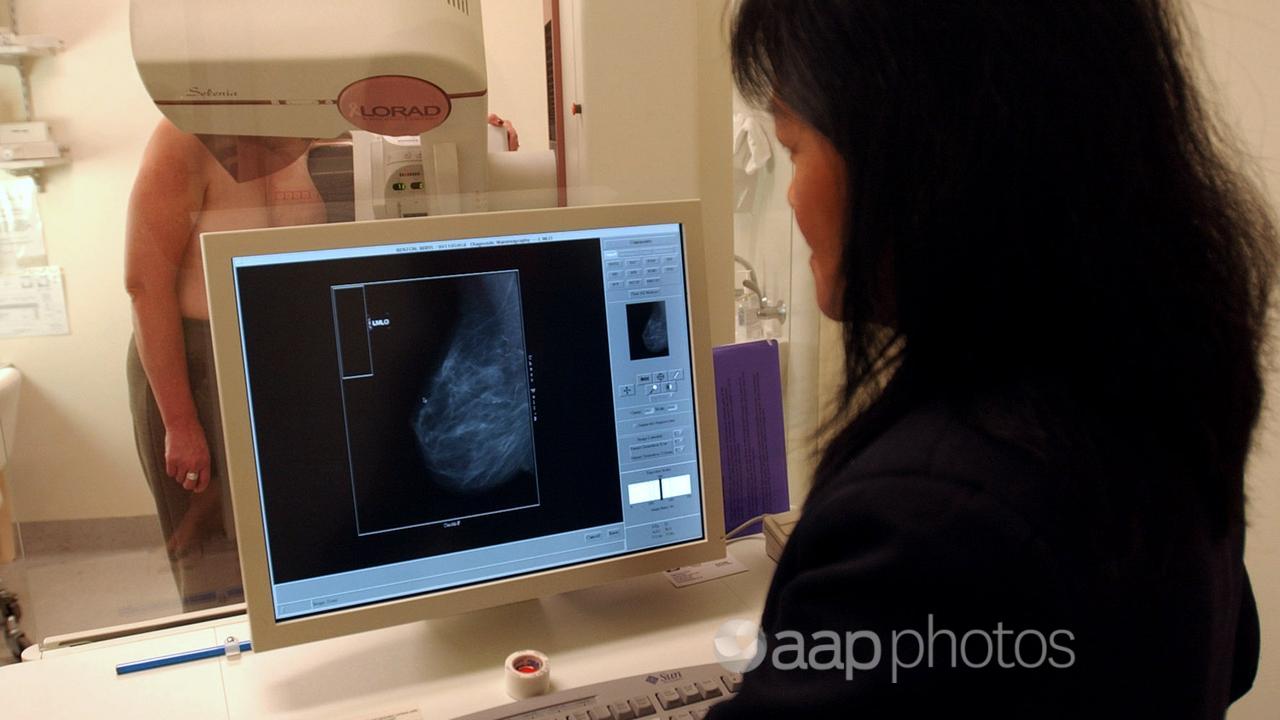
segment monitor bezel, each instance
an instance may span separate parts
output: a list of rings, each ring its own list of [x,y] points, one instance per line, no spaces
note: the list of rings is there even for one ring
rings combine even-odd
[[[248,614],[256,652],[542,597],[724,557],[723,509],[712,363],[708,289],[701,225],[701,202],[689,201],[527,210],[210,233],[201,236],[226,453],[225,457]],[[694,415],[698,434],[704,538],[699,540],[414,596],[284,620],[276,620],[262,516],[235,288],[233,258],[303,251],[422,243],[469,238],[665,224],[681,224],[695,396]]]

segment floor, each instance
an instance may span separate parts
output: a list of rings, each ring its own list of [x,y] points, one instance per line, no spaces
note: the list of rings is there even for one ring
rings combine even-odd
[[[164,549],[158,547],[151,549],[75,553],[28,559],[25,563],[27,593],[24,604],[27,617],[23,623],[24,630],[34,639],[140,621],[180,613],[181,607]]]
[[[118,519],[110,525],[79,523],[58,527],[53,524],[20,528],[23,552],[17,562],[0,566],[0,583],[19,596],[23,611],[22,628],[30,640],[168,616],[181,612],[181,605],[155,518]]]

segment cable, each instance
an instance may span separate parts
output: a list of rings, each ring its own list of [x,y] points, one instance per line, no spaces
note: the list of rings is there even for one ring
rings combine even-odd
[[[725,534],[722,539],[728,540],[733,538],[748,528],[755,524],[763,521],[767,517],[774,513],[766,513],[753,517]]]

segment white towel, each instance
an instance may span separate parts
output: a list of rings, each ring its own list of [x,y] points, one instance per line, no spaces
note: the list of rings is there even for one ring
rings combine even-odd
[[[734,143],[733,148],[735,164],[749,175],[753,175],[765,166],[772,157],[771,143],[759,113],[736,113],[734,117]]]
[[[749,213],[754,206],[757,183],[756,175],[767,166],[773,154],[768,132],[759,113],[741,112],[734,115],[734,138],[733,142],[735,213]]]

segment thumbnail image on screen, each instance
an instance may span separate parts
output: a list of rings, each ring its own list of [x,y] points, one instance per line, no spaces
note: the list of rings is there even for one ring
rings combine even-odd
[[[627,322],[630,347],[630,356],[632,360],[641,360],[669,356],[669,344],[666,305],[666,301],[654,301],[627,305]]]

